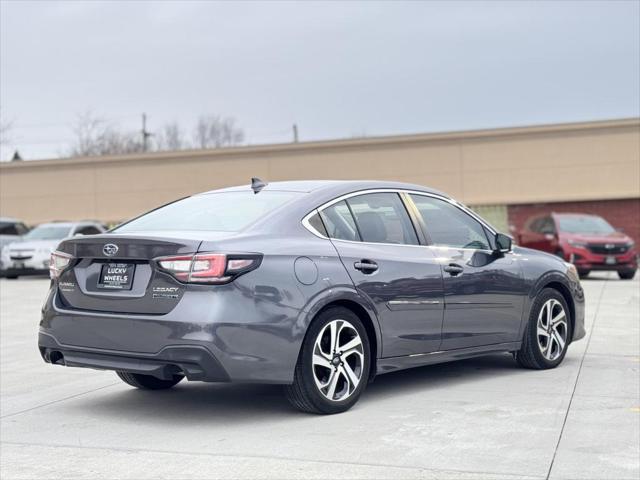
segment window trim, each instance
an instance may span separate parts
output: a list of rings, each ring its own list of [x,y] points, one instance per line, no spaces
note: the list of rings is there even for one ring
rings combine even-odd
[[[368,189],[347,193],[328,201],[314,209],[305,215],[301,221],[302,225],[312,234],[322,239],[341,242],[374,245],[382,245],[410,247],[429,247],[439,249],[449,249],[492,252],[492,250],[479,249],[459,247],[437,246],[431,244],[429,237],[422,239],[418,232],[424,233],[421,225],[417,224],[412,214],[411,209],[416,208],[408,195],[412,194],[425,196],[435,198],[447,202],[473,218],[477,221],[489,231],[495,235],[498,233],[493,227],[472,211],[455,200],[438,194],[416,190],[393,188],[379,188],[375,189]],[[418,237],[419,242],[426,241],[426,244],[413,245],[407,244],[398,244],[374,242],[356,241],[330,238],[323,235],[312,227],[309,222],[309,218],[334,204],[352,197],[370,193],[394,193],[398,194],[406,209]],[[409,200],[413,206],[410,209],[407,203]],[[403,194],[407,194],[406,198]]]

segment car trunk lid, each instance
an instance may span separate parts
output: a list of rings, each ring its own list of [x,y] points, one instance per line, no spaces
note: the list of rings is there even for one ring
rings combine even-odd
[[[196,253],[204,238],[211,240],[231,235],[220,232],[178,232],[146,232],[142,235],[126,234],[107,234],[72,238],[61,243],[57,251],[73,256],[73,265],[61,273],[58,282],[58,292],[62,306],[66,308],[108,313],[167,314],[178,304],[187,286],[159,268],[154,258]]]

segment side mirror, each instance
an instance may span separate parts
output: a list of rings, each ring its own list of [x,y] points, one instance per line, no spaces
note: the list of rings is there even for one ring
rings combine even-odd
[[[512,250],[512,238],[507,235],[501,233],[497,233],[495,237],[496,250],[502,253],[506,253]]]

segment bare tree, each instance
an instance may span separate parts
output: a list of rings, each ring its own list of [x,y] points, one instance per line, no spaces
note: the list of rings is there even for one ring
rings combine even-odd
[[[244,134],[243,130],[235,125],[235,119],[228,117],[223,118],[219,116],[201,116],[196,125],[193,136],[196,147],[201,148],[217,148],[238,145],[242,143],[244,139]]]
[[[174,150],[180,150],[189,147],[188,142],[185,138],[183,131],[176,121],[164,125],[156,135],[155,133],[155,139],[156,149],[161,151]]]
[[[9,132],[11,131],[13,125],[11,121],[3,119],[0,111],[0,145],[2,145],[10,143],[10,136]]]
[[[76,137],[75,143],[70,152],[70,156],[93,156],[142,152],[143,150],[143,144],[137,132],[127,132],[121,131],[102,118],[95,115],[91,112],[87,112],[78,115],[76,123],[72,129]]]

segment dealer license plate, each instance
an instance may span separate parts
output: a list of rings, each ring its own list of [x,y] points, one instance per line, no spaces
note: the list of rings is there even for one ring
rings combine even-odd
[[[107,263],[102,266],[97,286],[97,288],[119,290],[131,290],[135,268],[135,264],[121,263]]]

